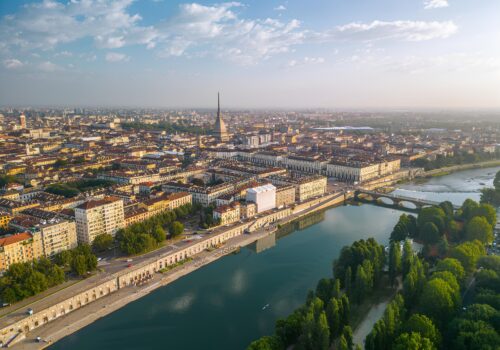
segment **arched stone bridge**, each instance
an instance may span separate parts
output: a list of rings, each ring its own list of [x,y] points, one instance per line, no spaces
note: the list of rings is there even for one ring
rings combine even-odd
[[[354,195],[354,199],[361,202],[370,203],[387,207],[403,208],[407,210],[418,211],[423,208],[438,205],[441,203],[439,202],[425,199],[421,199],[390,194],[382,193],[371,191],[360,190],[356,190]],[[454,205],[455,210],[460,207]]]

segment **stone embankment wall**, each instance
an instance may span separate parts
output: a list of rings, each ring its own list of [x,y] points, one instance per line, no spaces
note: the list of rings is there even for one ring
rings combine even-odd
[[[236,236],[242,235],[246,231],[252,232],[269,224],[285,218],[292,214],[292,208],[283,208],[264,215],[249,222],[240,223],[219,233],[212,235],[208,235],[198,241],[183,248],[168,252],[145,261],[127,270],[118,272],[102,282],[61,302],[37,311],[35,305],[33,315],[28,315],[0,330],[0,342],[5,345],[11,345],[23,338],[20,333],[25,334],[54,320],[108,295],[122,288],[133,285],[137,285],[147,281],[159,270],[195,255],[208,248],[217,246]],[[316,201],[326,200],[323,198]]]

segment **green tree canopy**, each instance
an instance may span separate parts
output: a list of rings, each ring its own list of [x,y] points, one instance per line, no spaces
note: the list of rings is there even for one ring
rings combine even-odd
[[[422,240],[425,244],[434,244],[438,242],[441,236],[440,232],[438,228],[434,222],[429,222],[425,223],[420,231],[420,236]]]
[[[436,270],[437,272],[442,271],[447,271],[452,273],[455,277],[459,283],[463,283],[465,276],[465,271],[461,263],[457,259],[451,258],[445,258],[447,259],[440,260],[436,266]]]
[[[454,295],[455,293],[452,287],[447,282],[440,278],[436,278],[427,282],[423,289],[420,299],[420,309],[422,313],[428,316],[438,324],[441,325],[452,317],[458,306],[456,303]]]
[[[468,241],[478,240],[484,243],[491,243],[493,240],[493,228],[488,222],[486,218],[482,216],[476,216],[471,219],[467,224],[465,230],[465,236]]]
[[[177,221],[175,221],[170,225],[169,230],[170,234],[174,237],[180,235],[184,230],[184,226],[181,222]]]
[[[106,250],[112,247],[114,239],[110,234],[105,233],[95,237],[94,241],[92,242],[92,246],[93,250],[97,252],[101,252]]]
[[[431,341],[427,338],[423,337],[418,333],[412,332],[414,333],[402,333],[396,340],[392,349],[395,350],[435,350],[436,348]]]
[[[420,333],[421,337],[429,339],[433,344],[434,346],[439,347],[441,343],[441,335],[439,331],[430,318],[424,315],[418,314],[414,314],[405,322],[404,330],[408,333]]]
[[[477,240],[469,242],[465,242],[461,244],[450,250],[450,257],[454,258],[460,261],[465,270],[470,272],[474,269],[478,260],[481,256],[485,255],[485,249],[483,245],[480,241]]]

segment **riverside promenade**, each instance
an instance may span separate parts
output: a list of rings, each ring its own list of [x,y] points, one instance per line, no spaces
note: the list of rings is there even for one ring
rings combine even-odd
[[[26,338],[22,339],[9,347],[16,349],[34,350],[46,348],[58,340],[77,331],[82,328],[130,303],[148,294],[158,288],[166,285],[220,258],[256,241],[276,232],[279,226],[328,207],[344,203],[347,196],[341,193],[325,195],[296,205],[289,215],[253,231],[249,234],[241,234],[227,240],[218,248],[211,251],[204,250],[192,256],[190,260],[164,273],[153,273],[146,282],[140,285],[132,285],[120,289],[39,327],[27,333]],[[234,230],[234,228],[221,228],[217,235],[223,235],[225,231]],[[37,337],[41,338],[42,342],[35,342]],[[247,223],[246,227],[251,225]]]

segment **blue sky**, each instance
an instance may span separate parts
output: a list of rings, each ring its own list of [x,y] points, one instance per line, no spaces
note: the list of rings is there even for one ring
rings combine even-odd
[[[214,105],[216,92],[220,90],[225,107],[288,108],[313,107],[352,108],[500,108],[500,0],[357,0],[208,2],[204,1],[191,3],[166,0],[126,0],[16,1],[0,1],[0,105],[11,105],[207,107]]]

